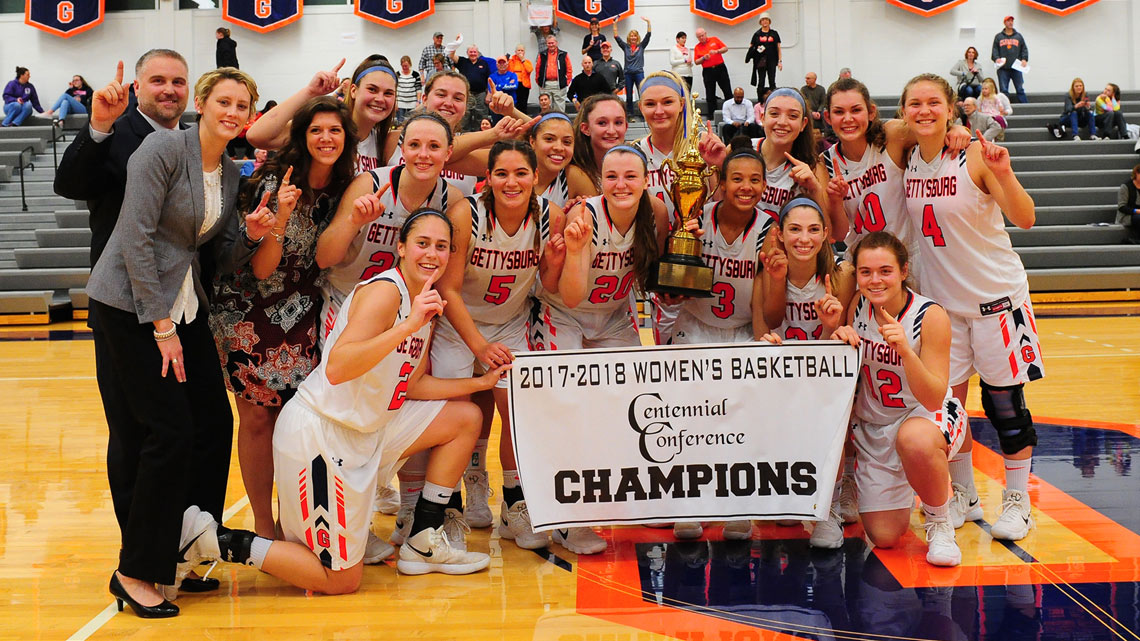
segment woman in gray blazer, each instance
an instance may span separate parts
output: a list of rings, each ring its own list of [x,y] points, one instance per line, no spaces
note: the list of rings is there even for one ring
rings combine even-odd
[[[132,451],[121,467],[108,473],[133,480],[130,512],[123,528],[119,565],[109,584],[121,610],[126,601],[140,618],[174,617],[179,611],[156,586],[174,586],[176,565],[191,540],[212,518],[191,505],[211,503],[206,498],[224,497],[229,465],[233,421],[214,343],[207,323],[209,283],[202,283],[200,259],[209,252],[219,273],[245,262],[276,221],[265,206],[245,217],[244,232],[236,210],[239,171],[224,154],[226,144],[243,129],[258,96],[253,78],[231,67],[204,73],[194,88],[199,125],[181,131],[159,131],[147,137],[128,162],[125,196],[120,215],[107,246],[92,271],[87,288],[92,310],[107,337],[110,365],[124,381],[124,400],[133,418],[129,425],[108,418],[110,432]]]

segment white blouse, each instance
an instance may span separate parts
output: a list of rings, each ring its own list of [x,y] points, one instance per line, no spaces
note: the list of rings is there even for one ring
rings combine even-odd
[[[208,172],[203,172],[205,205],[205,214],[203,223],[198,232],[199,237],[212,228],[221,216],[223,206],[222,183],[222,166],[220,162],[215,170]],[[171,309],[170,318],[176,324],[181,322],[189,324],[196,318],[199,302],[194,287],[192,271],[192,263],[188,268],[178,294]]]

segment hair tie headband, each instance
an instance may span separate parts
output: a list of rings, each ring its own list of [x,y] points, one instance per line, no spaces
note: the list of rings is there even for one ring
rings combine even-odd
[[[572,124],[572,120],[567,114],[560,112],[548,112],[540,117],[538,121],[532,129],[533,132],[545,122],[551,119],[555,119],[556,118],[565,120],[567,122]]]
[[[629,145],[623,144],[614,146],[603,155],[603,159],[611,153],[619,151],[635,154],[645,162],[648,163],[647,158],[641,150]]]
[[[387,66],[377,65],[366,68],[353,79],[353,84],[358,84],[363,77],[373,72],[380,71],[384,72],[390,75],[394,80],[398,80],[396,73],[393,69]]]
[[[801,93],[794,89],[785,87],[773,90],[764,104],[765,110],[767,107],[774,98],[781,97],[791,97],[797,100],[804,112],[807,112],[807,105]]]
[[[674,91],[680,96],[684,96],[684,92],[679,84],[668,77],[663,75],[653,76],[646,79],[641,83],[639,91],[640,96],[645,90],[654,86],[664,86]]]
[[[446,215],[440,211],[435,209],[425,207],[418,210],[413,213],[407,218],[401,226],[401,234],[406,236],[415,220],[421,217],[428,216],[436,216],[446,221],[450,222]]]
[[[782,222],[785,216],[792,210],[798,207],[808,207],[815,210],[822,216],[824,215],[820,206],[817,202],[810,198],[806,197],[796,197],[784,205],[779,214],[779,220]]]

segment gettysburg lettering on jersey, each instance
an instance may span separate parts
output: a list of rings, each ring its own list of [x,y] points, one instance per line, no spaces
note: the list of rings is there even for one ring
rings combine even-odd
[[[786,306],[785,321],[795,322],[798,321],[813,321],[818,320],[817,310],[815,302],[799,302],[787,301]]]
[[[897,351],[888,344],[871,340],[867,338],[863,338],[861,345],[862,355],[865,360],[892,366],[902,366],[902,360]]]
[[[397,346],[396,351],[402,354],[407,354],[413,359],[417,359],[421,357],[424,348],[425,342],[424,338],[413,335],[406,338]]]
[[[596,253],[591,264],[591,268],[600,270],[613,271],[624,268],[629,267],[633,264],[633,255],[632,248],[619,252],[600,252]]]
[[[715,275],[730,278],[740,278],[751,279],[755,277],[757,270],[755,259],[740,260],[736,258],[724,257],[707,253],[703,253],[705,264],[713,269]]]
[[[887,181],[886,169],[882,163],[879,163],[869,168],[860,176],[854,178],[848,179],[849,190],[845,196],[845,200],[855,199],[861,197],[863,192],[876,185]]]
[[[398,226],[393,226],[378,222],[374,222],[370,224],[367,232],[366,239],[369,242],[388,244],[395,245],[398,240],[400,229]]]
[[[367,172],[382,166],[379,158],[368,156],[358,154],[356,158],[356,173],[358,174]]]
[[[934,198],[955,196],[957,192],[957,176],[952,175],[929,178],[906,178],[906,198]]]
[[[777,215],[779,210],[794,197],[795,193],[794,189],[786,189],[769,185],[765,189],[760,199],[762,202],[771,204],[775,206]]]
[[[503,251],[491,248],[473,247],[469,264],[491,270],[520,270],[538,267],[540,263],[540,251],[533,249]]]

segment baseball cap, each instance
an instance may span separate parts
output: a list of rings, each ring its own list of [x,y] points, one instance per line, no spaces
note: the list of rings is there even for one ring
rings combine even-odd
[[[441,31],[437,31],[433,34],[433,38],[436,37],[443,37],[444,35]]]
[[[508,62],[508,58],[504,56],[499,56],[496,60],[497,64],[498,63],[506,64]]]
[[[1014,20],[1014,16],[1010,15],[1008,15],[1003,18],[1003,22],[1009,20]]]
[[[600,47],[603,48],[612,48],[612,46],[608,41],[606,42],[601,43]]]

